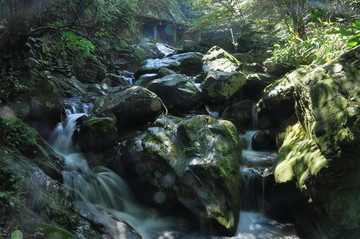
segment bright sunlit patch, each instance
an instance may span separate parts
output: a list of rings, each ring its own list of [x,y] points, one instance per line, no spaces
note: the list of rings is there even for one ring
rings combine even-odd
[[[9,119],[13,117],[15,115],[13,110],[9,107],[7,106],[5,106],[1,108],[0,111],[0,118],[5,119]]]

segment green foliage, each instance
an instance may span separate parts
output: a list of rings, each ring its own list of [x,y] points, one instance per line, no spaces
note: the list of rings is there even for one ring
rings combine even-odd
[[[360,44],[360,19],[358,20],[357,20],[352,24],[342,28],[338,28],[337,30],[333,30],[328,32],[330,34],[339,34],[342,36],[348,37],[351,39],[348,39],[347,43],[348,47],[354,47]]]
[[[66,42],[67,46],[70,50],[76,51],[81,53],[85,56],[95,56],[92,54],[95,48],[95,45],[90,41],[84,37],[77,34],[71,31],[63,31],[62,34],[62,39]],[[68,54],[64,50],[62,54]]]
[[[22,197],[21,181],[23,178],[18,176],[14,171],[6,168],[0,164],[0,215],[5,216],[12,212],[17,211],[24,205],[24,201]]]
[[[325,63],[335,58],[346,49],[346,45],[344,43],[344,37],[337,35],[331,35],[326,33],[335,26],[334,24],[328,23],[322,23],[322,27],[318,27],[315,23],[310,23],[307,29],[307,37],[303,39],[296,37],[292,34],[288,34],[288,38],[284,44],[274,44],[273,59],[280,62],[286,63],[290,65],[296,66],[314,64],[320,64]]]
[[[11,239],[23,239],[23,233],[19,230],[15,230],[15,231],[11,233]]]
[[[1,130],[0,135],[0,139],[3,143],[4,145],[17,148],[25,149],[36,144],[36,135],[33,129],[32,129],[20,119],[13,115],[8,116],[10,117],[0,118],[0,128]]]

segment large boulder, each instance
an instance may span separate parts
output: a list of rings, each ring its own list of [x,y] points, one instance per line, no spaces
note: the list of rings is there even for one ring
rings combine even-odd
[[[204,94],[204,98],[208,101],[212,103],[216,103],[223,102],[227,100],[244,86],[247,80],[244,74],[240,72],[230,72],[214,71],[210,71],[207,75],[205,79],[201,84],[201,88]]]
[[[189,52],[187,53],[177,54],[169,57],[163,58],[148,59],[144,61],[143,65],[141,66],[135,74],[135,79],[144,74],[151,73],[157,73],[161,67],[165,67],[178,73],[189,74],[191,75],[196,74],[201,71],[203,54],[196,52]]]
[[[241,181],[239,171],[241,156],[241,146],[236,128],[230,121],[218,120],[209,116],[200,115],[187,119],[175,119],[176,123],[168,123],[166,129],[162,126],[152,127],[135,135],[133,139],[127,143],[126,150],[122,152],[121,159],[128,173],[133,172],[132,178],[128,181],[136,181],[142,185],[147,182],[152,187],[137,187],[137,192],[143,198],[148,196],[147,201],[154,201],[159,204],[167,204],[167,207],[173,208],[172,213],[180,207],[170,203],[172,198],[176,198],[178,202],[192,212],[191,218],[194,224],[198,219],[204,227],[211,225],[215,233],[226,234],[235,234],[240,206],[240,189]],[[153,187],[152,193],[145,192]]]
[[[105,65],[96,58],[92,57],[82,57],[78,56],[75,67],[75,73],[78,80],[83,83],[97,83],[107,76],[106,75],[107,69]]]
[[[39,131],[42,136],[47,137],[61,119],[64,114],[64,110],[59,92],[57,88],[45,74],[32,71],[28,71],[21,74],[17,77],[18,87],[22,89],[17,96],[8,103],[7,107],[22,119],[23,119],[33,127]]]
[[[119,92],[109,94],[103,97],[96,100],[93,111],[93,114],[97,116],[111,116],[116,118],[116,127],[120,132],[125,131],[134,127],[142,127],[150,122],[154,121],[159,114],[162,108],[161,100],[157,96],[157,95],[150,91],[145,88],[137,86],[132,87],[127,89]]]
[[[188,110],[190,109],[199,108],[201,92],[195,85],[194,83],[189,80],[186,76],[178,74],[172,74],[174,75],[169,75],[162,78],[151,81],[149,85],[148,84],[148,89],[157,94],[163,101],[169,110],[170,109]]]
[[[360,119],[359,115],[360,95],[360,69],[359,60],[360,48],[358,47],[341,56],[340,58],[325,65],[317,67],[304,76],[290,78],[294,86],[295,109],[299,123],[288,128],[278,161],[275,166],[275,179],[279,182],[287,182],[294,179],[298,186],[304,190],[310,197],[321,224],[325,229],[329,238],[360,238],[360,205],[354,202],[360,201],[360,196],[357,191],[360,186],[359,174],[360,170],[359,158],[360,152]]]
[[[241,63],[233,56],[232,55],[221,48],[217,46],[214,46],[204,55],[203,60],[203,70],[206,72],[213,71],[234,72],[238,71],[240,69]]]
[[[115,145],[116,142],[117,130],[115,126],[115,119],[109,117],[95,118],[97,117],[90,118],[83,116],[77,120],[79,130],[74,132],[73,140],[79,145],[82,152],[89,152],[87,151],[96,152],[102,152],[107,149]]]

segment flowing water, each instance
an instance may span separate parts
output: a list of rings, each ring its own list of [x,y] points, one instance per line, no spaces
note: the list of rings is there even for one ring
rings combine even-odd
[[[87,114],[91,108],[91,104],[85,104],[81,103],[80,99],[74,98],[65,100],[67,118],[55,128],[51,138],[51,142],[54,149],[65,158],[65,167],[63,171],[64,186],[72,195],[75,201],[75,204],[83,216],[90,218],[96,222],[102,224],[110,230],[112,238],[124,238],[123,229],[117,221],[112,217],[114,216],[124,221],[132,227],[145,239],[167,239],[174,238],[192,239],[209,238],[213,239],[222,238],[224,239],[229,237],[216,237],[205,235],[195,235],[184,232],[180,232],[176,227],[178,223],[177,219],[173,218],[164,218],[156,216],[152,211],[141,206],[136,201],[127,185],[122,178],[110,170],[104,167],[98,167],[91,169],[88,164],[84,155],[76,149],[72,141],[72,136],[77,129],[76,122],[79,118]],[[244,190],[245,200],[243,209],[249,211],[242,211],[240,214],[240,221],[237,234],[231,239],[291,239],[299,238],[293,232],[293,225],[280,223],[266,217],[261,211],[258,206],[254,207],[247,202],[260,202],[264,196],[264,187],[258,187],[259,183],[255,183],[255,178],[260,175],[264,176],[269,172],[265,169],[250,168],[241,168],[244,178]],[[263,160],[267,157],[263,151],[254,155],[249,142],[256,131],[250,131],[242,137],[247,149],[243,151],[243,154],[250,159]],[[248,210],[253,207],[253,211]]]

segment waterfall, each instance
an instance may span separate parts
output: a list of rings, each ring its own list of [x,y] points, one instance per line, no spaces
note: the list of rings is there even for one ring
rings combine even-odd
[[[111,215],[115,216],[123,220],[136,230],[143,238],[156,238],[154,235],[160,231],[164,231],[173,227],[173,219],[156,217],[148,210],[138,205],[130,190],[124,180],[118,175],[109,169],[104,167],[96,167],[92,169],[89,166],[84,155],[75,148],[71,138],[76,130],[76,121],[81,117],[87,114],[91,108],[91,104],[85,104],[81,103],[80,99],[73,98],[64,100],[66,107],[66,118],[64,122],[57,125],[51,136],[50,142],[54,150],[65,158],[65,166],[63,172],[64,186],[70,193],[74,199],[77,206],[83,214],[90,215],[100,221],[111,230],[113,238],[122,238],[123,232]]]
[[[252,139],[258,132],[258,117],[256,104],[253,104],[252,109],[252,129],[239,136],[243,146],[242,154],[243,164],[240,170],[243,177],[242,200],[242,208],[240,214],[240,220],[238,225],[236,238],[251,239],[271,239],[275,238],[284,239],[288,238],[297,239],[297,237],[294,232],[294,228],[292,224],[282,224],[265,216],[265,200],[266,184],[265,179],[271,172],[272,164],[277,155],[275,152],[255,151],[252,146]]]

